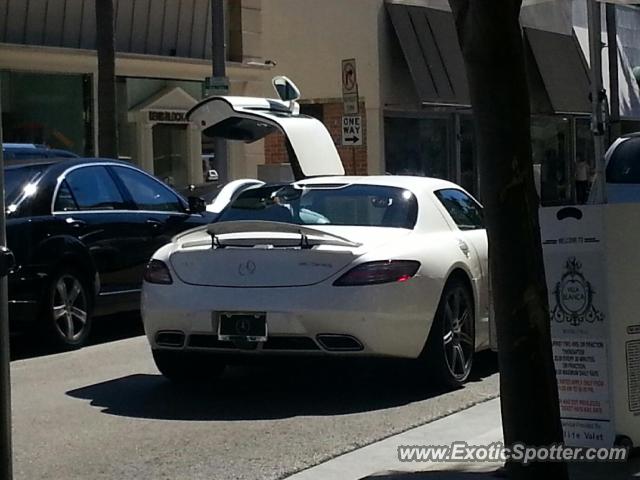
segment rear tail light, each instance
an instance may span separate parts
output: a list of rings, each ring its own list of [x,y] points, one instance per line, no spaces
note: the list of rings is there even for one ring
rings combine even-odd
[[[166,264],[159,260],[153,259],[147,264],[144,275],[144,280],[149,283],[160,284],[172,284],[172,278],[169,270]]]
[[[335,281],[333,285],[338,286],[350,286],[380,284],[394,282],[403,282],[408,280],[414,276],[420,267],[420,262],[416,261],[402,260],[393,260],[391,261],[377,261],[364,263],[353,268]]]

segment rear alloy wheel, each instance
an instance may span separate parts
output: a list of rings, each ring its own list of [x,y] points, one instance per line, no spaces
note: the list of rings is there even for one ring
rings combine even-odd
[[[54,277],[50,285],[48,295],[49,300],[46,313],[47,329],[52,335],[47,339],[64,349],[73,349],[82,347],[86,343],[91,327],[91,303],[86,286],[76,272],[69,270],[60,273]]]
[[[172,382],[182,384],[204,382],[211,381],[221,376],[225,368],[225,364],[214,356],[195,352],[190,352],[170,350],[152,350],[153,359],[157,367],[161,374]]]
[[[459,387],[468,379],[472,366],[475,349],[475,337],[473,297],[466,284],[458,279],[452,279],[445,287],[429,336],[424,353],[430,373],[441,383],[450,387]]]

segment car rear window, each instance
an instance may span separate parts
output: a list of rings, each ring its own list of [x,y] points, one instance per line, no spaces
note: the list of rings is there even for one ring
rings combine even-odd
[[[640,138],[632,138],[619,144],[612,153],[606,171],[606,175],[607,183],[630,184],[640,184]]]
[[[18,167],[5,168],[4,174],[5,188],[5,200],[7,204],[13,203],[21,197],[29,187],[29,185],[33,185],[42,175],[47,168],[47,165],[30,165]]]
[[[417,217],[418,207],[415,195],[408,190],[390,186],[342,184],[322,185],[315,184],[300,187],[291,185],[270,186],[251,189],[243,193],[220,214],[219,221],[243,220],[254,220],[273,221],[306,225],[324,224],[329,225],[384,227],[414,229]]]

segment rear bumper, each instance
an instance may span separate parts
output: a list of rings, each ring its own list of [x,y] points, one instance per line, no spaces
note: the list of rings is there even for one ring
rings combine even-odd
[[[423,278],[403,283],[378,285],[363,287],[334,287],[330,284],[291,288],[228,288],[191,286],[178,282],[171,285],[144,284],[142,298],[142,315],[149,343],[153,349],[168,348],[207,351],[214,353],[241,355],[275,355],[279,354],[373,356],[383,357],[416,358],[424,346],[438,302],[441,287],[437,281]],[[265,344],[243,345],[219,342],[217,335],[219,312],[266,312],[268,339]],[[176,332],[184,337],[173,346],[158,343],[157,334],[165,332]]]

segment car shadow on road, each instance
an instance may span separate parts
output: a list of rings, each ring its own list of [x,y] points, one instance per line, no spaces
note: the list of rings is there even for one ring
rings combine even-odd
[[[138,313],[126,313],[117,315],[95,318],[87,346],[96,345],[125,339],[143,335],[144,331],[142,321]],[[11,361],[27,359],[60,353],[60,351],[43,342],[36,338],[33,332],[29,333],[25,333],[12,335],[11,340]]]
[[[359,413],[401,406],[445,394],[449,391],[431,385],[426,380],[417,378],[412,370],[394,362],[385,364],[364,362],[342,364],[306,362],[295,359],[278,368],[259,366],[252,367],[240,366],[229,367],[221,378],[209,384],[187,387],[174,385],[160,375],[134,374],[66,392],[71,397],[90,401],[91,405],[102,409],[103,413],[120,416],[184,421],[243,420],[267,420],[309,415],[317,416]],[[498,371],[494,356],[481,354],[471,381],[477,381]]]

